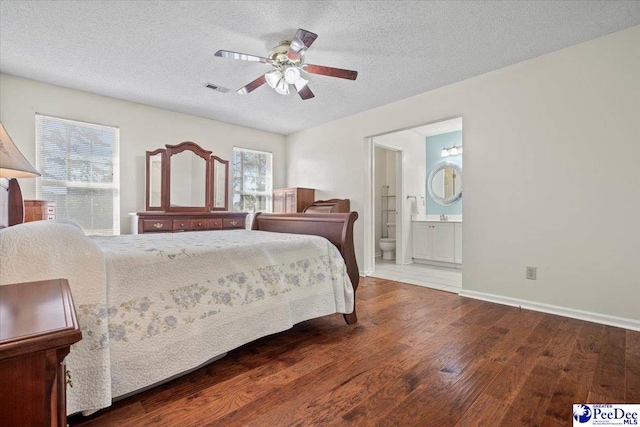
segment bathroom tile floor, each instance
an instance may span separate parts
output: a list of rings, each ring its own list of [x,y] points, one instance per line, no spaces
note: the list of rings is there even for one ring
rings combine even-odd
[[[462,270],[414,263],[406,265],[401,265],[395,264],[395,260],[383,260],[380,258],[376,258],[375,263],[375,271],[369,276],[400,282],[441,290],[454,293],[459,293],[462,285]]]

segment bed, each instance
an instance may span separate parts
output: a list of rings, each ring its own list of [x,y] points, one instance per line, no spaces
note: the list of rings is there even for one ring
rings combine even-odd
[[[65,278],[69,281],[83,337],[72,349],[66,361],[73,387],[67,389],[67,413],[90,413],[110,405],[113,400],[193,369],[241,345],[261,337],[285,330],[304,320],[341,312],[348,323],[356,323],[355,302],[358,274],[353,247],[353,224],[358,214],[353,212],[344,214],[256,214],[251,230],[205,231],[201,232],[88,237],[75,224],[63,221],[38,221],[0,229],[0,285],[53,278]]]

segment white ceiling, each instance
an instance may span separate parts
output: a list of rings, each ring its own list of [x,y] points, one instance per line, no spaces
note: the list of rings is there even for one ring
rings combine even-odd
[[[0,72],[17,76],[268,131],[287,134],[408,97],[613,32],[640,24],[640,1],[483,1],[465,2],[389,1],[164,1],[0,1]],[[208,82],[236,90],[271,69],[270,65],[213,57],[219,49],[264,56],[282,40],[290,39],[299,27],[319,34],[306,55],[306,62],[359,71],[356,82],[311,74],[309,85],[317,97],[303,101],[294,93],[284,97],[265,85],[247,95],[220,93],[203,87]]]

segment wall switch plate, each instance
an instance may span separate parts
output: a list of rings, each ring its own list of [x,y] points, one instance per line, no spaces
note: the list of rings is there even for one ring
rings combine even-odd
[[[535,267],[526,267],[526,279],[532,280],[536,280],[537,270],[537,268]]]

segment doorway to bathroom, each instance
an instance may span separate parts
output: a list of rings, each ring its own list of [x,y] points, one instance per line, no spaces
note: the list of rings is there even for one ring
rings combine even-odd
[[[374,183],[373,187],[374,199],[375,242],[377,242],[375,257],[380,260],[384,260],[387,264],[402,263],[403,255],[403,246],[396,244],[403,239],[398,239],[398,235],[402,236],[403,224],[397,219],[403,217],[402,212],[403,206],[401,202],[402,190],[402,149],[374,141]]]
[[[366,198],[364,219],[365,227],[365,273],[370,276],[428,287],[458,293],[462,286],[462,139],[462,118],[453,118],[371,137],[365,142],[367,155]]]

